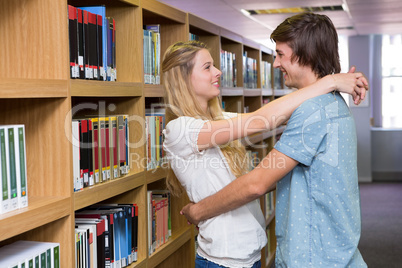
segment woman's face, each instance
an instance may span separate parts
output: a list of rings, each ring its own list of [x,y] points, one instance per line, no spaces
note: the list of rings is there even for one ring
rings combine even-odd
[[[191,76],[191,82],[192,88],[196,95],[202,106],[215,97],[219,96],[220,92],[219,87],[219,82],[221,74],[222,74],[220,70],[214,67],[212,57],[207,49],[203,49],[198,51],[194,59],[194,65],[193,70]]]

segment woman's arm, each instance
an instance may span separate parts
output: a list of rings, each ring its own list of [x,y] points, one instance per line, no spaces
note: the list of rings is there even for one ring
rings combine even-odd
[[[301,89],[270,102],[256,111],[251,113],[241,114],[237,117],[225,120],[209,121],[205,123],[198,136],[198,149],[202,150],[216,146],[222,145],[234,140],[263,131],[275,129],[289,119],[294,110],[305,101],[311,98],[336,90],[346,93],[351,94],[357,105],[364,97],[368,88],[368,84],[366,79],[362,73],[353,73],[354,69],[353,66],[349,73],[328,75],[307,87]]]
[[[197,203],[189,203],[181,209],[180,214],[184,215],[190,223],[197,225],[201,221],[214,217],[232,210],[244,205],[258,198],[273,189],[278,181],[281,179],[295,167],[298,163],[297,161],[274,149],[261,161],[259,165],[250,172],[238,178],[213,195],[207,197]],[[273,163],[279,163],[279,161],[285,164],[280,166],[270,164]]]

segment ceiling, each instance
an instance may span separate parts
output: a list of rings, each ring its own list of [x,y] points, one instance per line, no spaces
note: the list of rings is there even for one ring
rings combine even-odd
[[[342,6],[344,10],[334,11],[314,11],[314,12],[327,15],[332,20],[340,35],[358,35],[381,34],[402,34],[402,0],[289,0],[162,0],[160,1],[184,11],[188,12],[203,18],[213,23],[245,37],[272,48],[272,43],[269,38],[270,33],[286,18],[296,13],[266,14],[246,15],[241,12],[242,9],[247,10],[257,10],[285,8],[306,7]]]

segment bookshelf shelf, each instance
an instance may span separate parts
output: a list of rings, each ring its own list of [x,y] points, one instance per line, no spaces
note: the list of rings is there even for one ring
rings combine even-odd
[[[244,96],[246,97],[250,97],[261,96],[262,94],[262,90],[260,89],[244,89]]]
[[[74,193],[74,211],[85,207],[102,201],[139,187],[145,183],[144,178],[144,172],[138,172],[140,173],[131,174],[121,178],[118,178],[86,188],[80,191]]]
[[[20,209],[4,214],[0,214],[0,241],[4,240],[23,233],[29,231],[67,216],[70,214],[71,204],[71,199],[64,197],[33,197],[29,196],[29,206],[25,208]]]
[[[146,84],[148,85],[144,85],[144,96],[147,97],[163,97],[164,95],[164,90],[163,85],[150,85]]]
[[[68,79],[35,79],[13,78],[2,78],[0,81],[0,98],[59,98],[68,96]]]
[[[244,89],[242,88],[221,88],[221,95],[224,96],[243,96]]]
[[[155,267],[161,263],[162,261],[166,259],[176,251],[188,241],[192,238],[192,234],[190,226],[187,227],[183,228],[172,234],[172,236],[168,242],[161,247],[156,250],[149,258],[147,267]]]
[[[166,23],[166,19],[171,20],[177,23],[185,24],[187,15],[185,12],[179,10],[172,7],[161,2],[152,0],[153,1],[142,1],[142,7],[145,13],[146,11],[148,17],[153,17],[153,20],[158,23]]]
[[[283,96],[291,93],[297,90],[291,89],[275,89],[274,91],[274,95],[277,96]]]
[[[262,95],[265,96],[273,96],[273,94],[274,94],[272,89],[262,89]]]
[[[164,179],[166,176],[166,170],[162,168],[156,168],[158,169],[149,170],[145,172],[146,182],[148,184]]]
[[[141,97],[143,93],[141,83],[119,82],[95,81],[76,79],[70,81],[70,88],[71,96],[76,97]]]

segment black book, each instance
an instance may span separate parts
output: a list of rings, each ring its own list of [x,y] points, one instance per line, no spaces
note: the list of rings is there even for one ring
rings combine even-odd
[[[79,8],[77,8],[78,24],[78,60],[79,74],[79,78],[81,79],[85,79],[85,75],[84,56],[84,46],[83,17],[83,10],[82,10]]]
[[[69,34],[70,56],[70,77],[73,78],[77,78],[76,67],[78,63],[77,42],[77,30],[78,26],[77,17],[77,10],[74,6],[68,5],[69,30]]]
[[[97,51],[97,44],[98,46],[97,37],[97,31],[96,14],[89,12],[88,13],[88,18],[89,38],[89,63],[91,71],[91,79],[93,79],[97,80],[98,78],[98,69],[97,64],[98,66]]]
[[[83,11],[83,38],[84,54],[84,58],[85,79],[90,79],[90,72],[89,53],[89,35],[88,16],[88,11],[84,10]]]
[[[97,58],[98,76],[98,80],[104,80],[103,75],[103,19],[101,15],[96,15],[97,17]]]
[[[80,131],[80,171],[82,174],[84,187],[87,187],[89,183],[89,172],[88,153],[88,149],[89,145],[87,144],[88,140],[88,120],[80,120],[80,125],[79,123]]]

